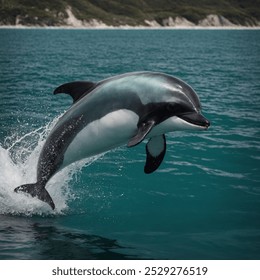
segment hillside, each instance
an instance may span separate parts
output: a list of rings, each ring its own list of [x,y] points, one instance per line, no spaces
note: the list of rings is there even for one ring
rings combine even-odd
[[[220,1],[204,0],[197,1],[191,0],[87,0],[43,0],[39,1],[31,0],[1,0],[0,13],[0,25],[52,26],[94,26],[120,26],[124,25],[137,26],[175,26],[182,25],[191,26],[195,25],[210,26],[230,26],[234,25],[251,26],[260,26],[260,0],[218,0]]]

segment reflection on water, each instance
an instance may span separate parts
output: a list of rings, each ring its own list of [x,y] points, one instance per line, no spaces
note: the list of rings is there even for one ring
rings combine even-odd
[[[123,247],[115,240],[109,239],[101,236],[89,234],[69,229],[58,227],[55,224],[55,220],[50,219],[46,220],[39,218],[29,218],[5,216],[1,215],[0,218],[0,259],[84,259],[88,260],[93,259],[115,259],[119,260],[130,259],[134,259],[138,256],[131,255],[131,248]]]

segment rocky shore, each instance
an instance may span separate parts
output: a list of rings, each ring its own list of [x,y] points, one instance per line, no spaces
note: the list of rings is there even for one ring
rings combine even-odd
[[[11,25],[7,24],[3,25],[0,24],[0,27],[5,28],[28,28],[33,27],[64,28],[97,29],[115,29],[113,28],[122,29],[141,29],[145,28],[150,29],[191,29],[217,29],[221,28],[225,29],[239,29],[243,28],[258,29],[260,28],[260,22],[256,22],[253,26],[251,22],[249,22],[244,25],[235,24],[223,16],[214,14],[210,14],[203,18],[196,24],[190,21],[184,17],[178,16],[174,18],[170,17],[163,19],[160,23],[155,20],[144,20],[143,24],[135,25],[122,24],[120,25],[109,25],[105,23],[101,20],[93,18],[94,19],[82,20],[78,19],[74,14],[71,7],[69,5],[65,11],[65,15],[62,24],[49,25],[43,24],[23,24],[23,19],[18,15],[15,20],[15,24]]]

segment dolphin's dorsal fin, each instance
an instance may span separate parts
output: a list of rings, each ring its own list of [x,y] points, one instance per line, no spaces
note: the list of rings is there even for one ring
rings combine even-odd
[[[74,82],[66,83],[61,85],[55,89],[53,93],[55,94],[64,93],[69,94],[73,99],[73,103],[77,102],[80,99],[88,93],[94,88],[96,84],[92,82],[84,81],[76,81]]]
[[[138,130],[136,135],[130,139],[130,140],[127,145],[128,147],[132,147],[138,144],[145,139],[146,136],[151,130],[154,126],[155,125],[155,121],[153,120],[148,120],[150,121],[142,122],[138,125]]]
[[[146,145],[146,163],[144,168],[144,172],[147,174],[154,172],[160,165],[162,162],[166,152],[166,139],[164,134],[162,135],[156,136],[151,138]]]

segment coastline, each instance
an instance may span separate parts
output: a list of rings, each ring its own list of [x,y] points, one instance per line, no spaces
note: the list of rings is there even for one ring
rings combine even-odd
[[[1,29],[7,28],[14,29],[69,29],[92,30],[162,30],[260,30],[260,22],[257,21],[252,25],[247,22],[243,25],[235,24],[228,19],[221,15],[214,14],[210,14],[196,23],[190,21],[184,17],[178,16],[174,18],[170,16],[170,17],[163,19],[161,23],[155,20],[149,20],[147,19],[142,22],[145,24],[134,25],[130,25],[122,23],[121,25],[111,25],[107,24],[102,20],[95,18],[84,20],[78,19],[74,14],[71,6],[67,6],[66,10],[67,18],[64,19],[62,23],[54,25],[47,25],[42,23],[26,24],[22,21],[21,16],[17,15],[16,19],[14,24],[0,24]]]
[[[102,25],[98,26],[70,26],[66,25],[58,26],[39,26],[35,25],[31,26],[25,25],[0,25],[0,29],[40,29],[57,30],[61,29],[66,30],[260,30],[260,26],[198,26],[200,25],[192,26],[157,26],[159,27],[151,26],[106,26]]]

